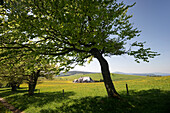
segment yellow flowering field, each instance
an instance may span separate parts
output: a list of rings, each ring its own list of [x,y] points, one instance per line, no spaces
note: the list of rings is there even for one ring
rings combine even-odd
[[[61,80],[57,79],[51,80],[43,80],[38,83],[36,87],[36,89],[40,89],[40,92],[52,92],[59,91],[63,92],[63,88],[65,92],[70,91],[75,92],[74,98],[84,97],[89,96],[105,96],[107,95],[104,84],[103,82],[85,83],[73,83],[73,82],[69,80],[65,80],[63,76]],[[127,80],[113,81],[114,84],[116,88],[119,93],[125,93],[126,91],[126,84],[128,84],[128,87],[129,91],[136,91],[154,89],[166,90],[170,90],[170,76],[164,76],[162,77],[140,77],[135,79]],[[22,84],[21,87],[27,87],[27,84]]]

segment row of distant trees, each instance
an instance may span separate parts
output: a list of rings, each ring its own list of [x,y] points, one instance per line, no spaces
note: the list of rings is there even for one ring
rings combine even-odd
[[[8,72],[14,72],[13,74],[9,73],[4,76],[14,76],[13,79],[9,80],[11,77],[7,77],[9,81],[13,80],[19,79],[21,72],[23,77],[27,79],[29,84],[29,94],[32,94],[32,92],[35,87],[37,77],[41,75],[41,70],[43,70],[45,66],[53,64],[58,64],[58,71],[64,70],[67,71],[73,68],[77,65],[82,65],[87,62],[91,62],[93,58],[96,58],[100,64],[105,86],[109,97],[120,97],[116,90],[110,76],[109,66],[105,56],[120,55],[125,55],[133,56],[136,62],[138,63],[142,60],[148,62],[149,58],[153,58],[159,54],[153,51],[149,48],[144,48],[144,42],[130,41],[134,38],[139,36],[140,31],[136,28],[134,28],[132,23],[129,20],[133,15],[127,15],[127,10],[135,5],[126,5],[122,2],[120,3],[115,0],[44,0],[4,0],[3,5],[1,5],[0,28],[0,57],[1,65],[5,67],[5,64],[9,64]],[[9,62],[18,62],[14,65]]]
[[[147,75],[145,76],[152,77],[163,77],[160,75]]]

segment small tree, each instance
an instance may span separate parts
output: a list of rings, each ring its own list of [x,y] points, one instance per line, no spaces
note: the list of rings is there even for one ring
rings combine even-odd
[[[55,65],[47,64],[43,64],[39,63],[41,64],[37,67],[37,63],[35,67],[35,64],[34,67],[29,75],[26,76],[28,76],[27,81],[28,79],[29,91],[28,93],[30,96],[34,94],[35,86],[36,88],[37,82],[39,77],[44,77],[48,79],[52,79],[54,75],[55,74],[50,72],[53,71],[51,70],[56,71]]]
[[[28,84],[29,89],[28,92],[29,95],[33,95],[34,93],[35,88],[37,84],[38,77],[42,76],[48,79],[52,79],[54,74],[53,72],[53,76],[50,72],[51,71],[56,72],[57,68],[56,69],[55,65],[49,64],[47,64],[46,60],[41,59],[41,57],[35,56],[37,57],[32,56],[28,56],[22,57],[17,56],[7,60],[5,59],[1,59],[0,66],[0,79],[4,81],[6,81],[8,87],[12,87],[12,91],[16,91],[20,84],[22,84],[23,80],[26,80]],[[47,74],[44,74],[45,73]]]
[[[6,56],[9,54],[13,54],[20,49],[24,51],[29,51],[29,54],[38,54],[43,56],[48,59],[52,62],[59,62],[61,69],[68,70],[76,65],[83,65],[87,60],[87,58],[96,58],[100,62],[102,74],[107,92],[109,97],[118,97],[119,95],[115,89],[110,76],[109,67],[107,62],[104,56],[120,55],[127,54],[133,56],[138,63],[140,59],[147,62],[149,58],[153,58],[159,54],[150,50],[150,48],[144,48],[144,42],[135,42],[131,44],[130,48],[126,48],[129,40],[133,39],[135,37],[139,36],[140,31],[133,27],[129,20],[133,16],[126,14],[127,10],[134,5],[126,5],[122,2],[118,4],[116,0],[78,0],[74,1],[68,0],[42,0],[44,1],[34,0],[35,1],[27,0],[22,1],[20,0],[15,1],[11,2],[10,1],[5,3],[3,11],[3,15],[1,18],[2,22],[1,23],[3,26],[1,32],[1,36],[2,44],[0,48],[6,50],[6,52],[2,53],[1,56]],[[136,48],[133,50],[134,46]]]
[[[5,61],[5,63],[0,63],[0,69],[1,67],[0,72],[0,79],[6,82],[6,86],[13,88],[10,90],[15,91],[16,91],[19,86],[23,81],[24,79],[23,74],[24,74],[22,69],[23,69],[22,67],[16,64],[15,63],[13,60],[7,60],[9,61]]]
[[[36,56],[35,58],[35,56],[29,57],[28,56],[25,58],[21,58],[24,60],[22,60],[24,67],[24,75],[22,76],[26,77],[26,79],[28,82],[28,86],[29,88],[28,93],[31,97],[34,93],[34,91],[36,87],[37,83],[39,77],[44,77],[48,79],[50,78],[50,79],[52,78],[54,74],[53,75],[49,72],[53,71],[56,72],[57,68],[52,63],[50,64],[44,59],[40,56]],[[43,74],[46,73],[48,74]]]

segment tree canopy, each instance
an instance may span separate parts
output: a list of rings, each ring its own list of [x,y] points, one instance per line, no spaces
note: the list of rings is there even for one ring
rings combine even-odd
[[[128,41],[138,36],[139,36],[140,31],[133,27],[129,20],[133,15],[127,15],[127,10],[135,5],[125,5],[123,2],[119,3],[115,0],[74,0],[76,1],[68,0],[13,0],[4,2],[0,19],[1,19],[1,28],[0,32],[1,38],[0,49],[3,50],[0,54],[2,60],[13,55],[19,54],[22,56],[29,55],[31,54],[36,56],[41,55],[43,59],[45,59],[51,62],[57,62],[61,70],[68,70],[76,65],[82,65],[86,62],[88,58],[92,58],[90,60],[94,57],[98,59],[101,65],[102,70],[102,74],[110,76],[109,70],[104,68],[109,66],[103,65],[104,60],[103,56],[121,55],[126,54],[133,56],[138,63],[140,59],[141,60],[148,62],[149,58],[153,58],[159,54],[157,52],[153,52],[150,48],[144,48],[144,42],[135,42],[131,44],[130,48],[126,48]],[[104,79],[105,83],[109,80],[105,80]],[[107,73],[104,72],[107,70]]]

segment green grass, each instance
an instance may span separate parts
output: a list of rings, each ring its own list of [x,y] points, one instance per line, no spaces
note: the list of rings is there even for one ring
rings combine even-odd
[[[93,80],[100,81],[98,80],[103,79],[102,74],[100,73],[96,73],[94,74],[76,74],[71,76],[57,77],[57,79],[62,80],[69,80],[73,81],[75,79],[79,79],[77,78],[88,76],[92,78]],[[113,81],[128,80],[137,79],[141,78],[145,78],[145,76],[141,76],[131,75],[115,74],[114,75],[112,72],[111,77]]]
[[[83,75],[75,75],[73,76],[59,78],[52,80],[43,80],[37,85],[36,89],[41,89],[39,94],[39,90],[35,90],[35,95],[31,97],[27,95],[27,84],[22,84],[20,89],[16,92],[11,92],[9,88],[0,88],[0,96],[6,98],[8,102],[27,113],[78,113],[76,112],[83,113],[103,113],[101,112],[109,113],[113,113],[111,112],[118,113],[168,113],[170,110],[169,106],[170,104],[170,76],[162,77],[145,77],[141,76],[119,75],[115,75],[111,77],[116,80],[113,82],[117,90],[121,95],[121,99],[111,99],[107,98],[107,94],[103,82],[91,83],[72,83],[72,80]],[[100,80],[99,74],[91,74],[87,76],[93,77],[91,78],[95,80]],[[129,87],[129,91],[130,95],[128,97],[126,94],[126,89],[125,84],[127,83]],[[63,88],[65,92],[63,98]]]

